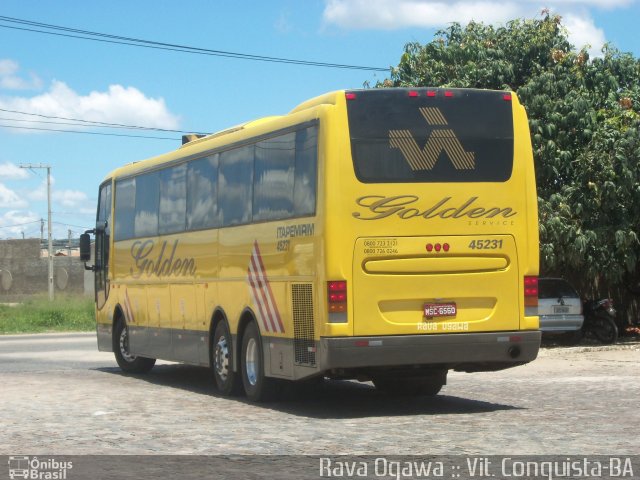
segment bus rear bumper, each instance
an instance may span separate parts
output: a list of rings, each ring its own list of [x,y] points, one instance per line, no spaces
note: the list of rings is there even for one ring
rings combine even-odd
[[[325,371],[345,369],[367,369],[379,367],[416,366],[452,369],[460,371],[489,371],[505,369],[530,362],[536,358],[539,350],[541,337],[541,331],[514,331],[504,332],[441,334],[358,337],[323,337],[320,341],[320,368]]]

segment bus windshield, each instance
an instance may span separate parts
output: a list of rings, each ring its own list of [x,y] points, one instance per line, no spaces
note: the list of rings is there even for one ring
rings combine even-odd
[[[471,182],[505,182],[511,177],[514,153],[513,115],[510,94],[496,91],[424,89],[409,90],[401,89],[377,89],[350,92],[347,103],[352,155],[357,178],[364,183]]]

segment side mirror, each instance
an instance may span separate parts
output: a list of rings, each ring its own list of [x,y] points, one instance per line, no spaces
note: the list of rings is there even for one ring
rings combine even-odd
[[[79,246],[80,250],[80,260],[85,263],[91,260],[91,256],[90,245],[91,241],[89,233],[85,233],[80,235],[80,242]]]

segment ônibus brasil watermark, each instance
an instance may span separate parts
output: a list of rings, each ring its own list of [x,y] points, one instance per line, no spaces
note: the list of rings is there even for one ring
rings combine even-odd
[[[396,479],[435,478],[462,479],[474,478],[513,479],[539,479],[553,480],[567,478],[601,479],[606,478],[635,478],[633,461],[628,457],[612,457],[605,459],[592,459],[585,457],[578,458],[566,457],[547,459],[541,457],[528,459],[507,457],[494,458],[486,457],[451,457],[446,461],[414,459],[410,461],[404,460],[394,460],[382,457],[363,460],[351,460],[319,457],[319,478],[356,478],[360,477]]]
[[[73,462],[69,461],[59,461],[53,458],[40,459],[35,456],[31,457],[27,456],[10,456],[8,460],[9,476],[10,480],[21,479],[44,480],[67,480],[67,472],[73,468]]]

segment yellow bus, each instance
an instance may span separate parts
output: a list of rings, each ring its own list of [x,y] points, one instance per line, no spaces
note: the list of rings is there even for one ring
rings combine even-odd
[[[123,371],[146,372],[160,359],[211,367],[218,389],[225,394],[244,393],[254,402],[271,398],[283,382],[325,377],[371,381],[378,389],[413,394],[438,394],[450,370],[472,372],[498,370],[527,363],[537,357],[540,341],[538,317],[534,313],[537,302],[538,248],[537,201],[531,143],[526,114],[515,93],[466,89],[406,88],[337,91],[306,101],[286,115],[257,120],[212,135],[187,141],[176,151],[119,168],[107,176],[99,189],[94,266],[96,295],[98,349],[113,352]],[[88,236],[82,238],[82,259],[88,261]]]

